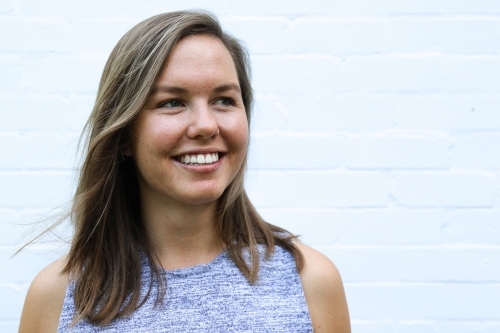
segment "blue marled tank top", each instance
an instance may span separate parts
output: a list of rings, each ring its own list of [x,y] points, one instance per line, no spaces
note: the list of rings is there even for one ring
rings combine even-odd
[[[70,283],[67,289],[58,327],[58,333],[69,332],[135,332],[139,333],[170,332],[313,332],[312,325],[299,276],[296,270],[293,255],[276,245],[274,253],[268,260],[263,259],[263,247],[259,248],[261,255],[261,263],[257,284],[251,285],[244,277],[225,251],[210,263],[166,272],[167,280],[166,295],[162,304],[155,307],[156,287],[153,287],[152,294],[143,305],[134,312],[130,317],[117,319],[104,327],[97,327],[84,320],[80,321],[71,329],[70,326],[74,313],[73,295],[74,291],[74,283]],[[145,256],[142,262],[142,282],[141,295],[145,295],[149,285],[149,268]]]

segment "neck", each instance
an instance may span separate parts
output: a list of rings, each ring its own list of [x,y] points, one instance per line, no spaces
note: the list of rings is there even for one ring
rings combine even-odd
[[[217,202],[212,202],[207,204],[193,205],[178,204],[174,205],[147,205],[142,207],[142,216],[152,248],[159,261],[159,264],[164,268],[170,270],[207,263],[214,259],[223,249],[223,245],[216,225],[215,216]]]

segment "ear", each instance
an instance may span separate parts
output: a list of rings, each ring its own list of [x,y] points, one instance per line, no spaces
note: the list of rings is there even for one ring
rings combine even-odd
[[[121,153],[121,155],[127,157],[131,157],[133,154],[133,141],[131,140],[132,134],[133,136],[131,129],[130,124],[125,130],[123,134],[122,140],[123,140],[121,144],[120,150],[123,149]]]
[[[122,153],[122,155],[126,156],[127,157],[133,156],[132,155],[132,149],[131,151],[130,147],[127,147]]]

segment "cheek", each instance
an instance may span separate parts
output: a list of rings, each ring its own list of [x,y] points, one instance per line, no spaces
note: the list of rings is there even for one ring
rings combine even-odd
[[[249,126],[248,121],[246,115],[244,116],[244,120],[241,125],[240,132],[242,136],[242,140],[244,141],[245,149],[248,147],[249,139]]]
[[[242,128],[240,132],[241,136],[241,143],[243,147],[244,153],[246,154],[248,148],[249,140],[249,131],[247,126],[246,126]]]
[[[152,116],[152,119],[139,128],[136,132],[135,145],[136,154],[142,155],[143,153],[148,154],[168,153],[168,151],[174,148],[179,139],[182,135],[182,131],[181,127],[173,121],[166,121],[166,119],[156,118],[155,120]]]
[[[245,154],[248,144],[249,138],[248,122],[245,114],[233,118],[226,124],[228,133],[233,145],[237,146]]]

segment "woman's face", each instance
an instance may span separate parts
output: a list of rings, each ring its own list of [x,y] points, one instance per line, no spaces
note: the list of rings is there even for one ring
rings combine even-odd
[[[131,154],[136,164],[141,201],[151,200],[167,204],[202,204],[216,201],[231,182],[241,167],[246,153],[248,141],[248,123],[235,67],[229,52],[220,40],[210,35],[194,35],[182,39],[173,49],[156,82],[151,94],[132,129],[132,148],[126,153]]]

